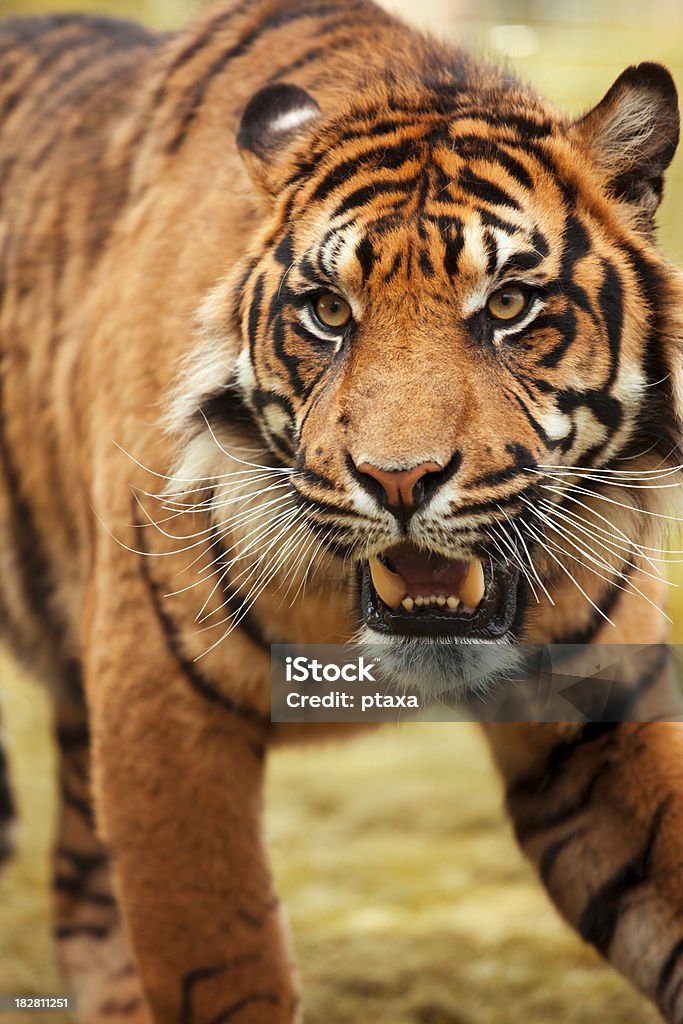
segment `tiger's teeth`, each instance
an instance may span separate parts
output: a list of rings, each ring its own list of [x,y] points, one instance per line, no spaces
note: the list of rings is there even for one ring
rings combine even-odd
[[[446,608],[450,611],[457,611],[461,604],[458,598],[452,595],[446,596],[441,594],[435,598],[431,597],[421,596],[413,597],[408,595],[401,601],[401,605],[405,611],[411,612],[418,608],[429,608],[433,607]],[[465,608],[465,610],[474,610]]]
[[[369,560],[370,575],[377,594],[384,604],[393,609],[398,608],[407,594],[407,588],[402,577],[388,569],[378,558],[372,556]]]
[[[480,604],[485,592],[485,586],[482,562],[478,561],[469,563],[468,572],[459,589],[459,596],[461,603],[471,609],[475,609]]]

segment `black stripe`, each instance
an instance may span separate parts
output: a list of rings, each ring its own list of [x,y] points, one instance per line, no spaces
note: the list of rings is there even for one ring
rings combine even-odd
[[[94,906],[111,907],[116,907],[116,901],[110,893],[102,892],[89,892],[84,889],[84,880],[81,878],[74,878],[58,875],[53,879],[52,888],[57,891],[72,897],[76,901],[80,903],[87,903]]]
[[[249,31],[235,44],[219,55],[205,72],[194,84],[188,95],[184,96],[175,115],[179,122],[175,132],[167,148],[168,154],[173,155],[180,150],[213,82],[225,69],[234,60],[245,55],[264,34],[274,31],[294,21],[309,18],[321,18],[327,15],[349,10],[348,5],[332,4],[321,4],[287,11],[280,11],[266,18]]]
[[[73,869],[84,875],[88,875],[100,868],[105,867],[108,863],[108,857],[105,852],[93,853],[84,853],[62,845],[58,847],[55,852],[55,857],[64,859],[69,862]]]
[[[58,744],[62,752],[66,753],[70,753],[88,746],[90,741],[90,733],[87,724],[82,724],[77,726],[72,726],[58,725],[56,732],[56,736]]]
[[[602,717],[606,720],[610,718],[616,721],[627,722],[632,717],[637,703],[654,685],[670,662],[670,652],[667,644],[660,644],[648,647],[646,652],[648,656],[654,655],[651,662],[641,673],[635,683],[624,686],[612,693],[604,709]],[[671,708],[666,709],[670,714]]]
[[[250,438],[258,436],[258,428],[252,412],[236,389],[227,384],[218,391],[205,399],[200,410],[194,415],[194,421],[200,426],[205,423],[204,417],[213,425],[224,424],[233,430],[237,430]]]
[[[37,101],[37,94],[44,94],[44,90],[35,90],[34,85],[39,84],[41,76],[63,57],[81,49],[96,50],[99,40],[88,35],[84,36],[80,35],[75,38],[70,37],[58,40],[54,47],[43,54],[36,65],[31,69],[29,80],[23,79],[13,91],[5,93],[0,104],[0,121],[4,120],[16,107],[23,99],[30,106],[35,106]],[[92,52],[89,59],[92,63]],[[50,90],[54,83],[50,82]]]
[[[280,1002],[279,997],[273,994],[265,994],[255,993],[239,1000],[223,1010],[209,1021],[209,1024],[224,1024],[228,1021],[235,1018],[243,1009],[255,1004],[266,1004],[274,1006],[278,1006]]]
[[[556,637],[552,640],[553,644],[570,646],[590,644],[596,635],[610,617],[624,594],[624,590],[612,584],[608,584],[603,593],[601,599],[597,601],[598,609],[591,609],[591,615],[586,625],[568,634]],[[625,564],[615,578],[621,581],[626,581],[630,576],[633,570],[631,566]]]
[[[509,111],[494,112],[493,110],[484,110],[480,105],[459,106],[457,112],[458,118],[470,117],[495,127],[511,128],[517,130],[522,137],[526,147],[534,141],[550,135],[555,125],[540,115],[538,119]],[[537,147],[534,147],[534,156]]]
[[[269,79],[269,83],[276,83],[287,77],[294,72],[304,67],[308,64],[318,60],[329,56],[329,49],[325,46],[316,45],[303,53],[300,57],[288,64],[278,69]],[[356,36],[346,36],[335,41],[335,47],[340,46],[345,46],[356,42]]]
[[[606,722],[594,723],[584,724],[571,739],[563,740],[555,746],[540,767],[529,773],[513,779],[508,787],[507,794],[508,801],[514,801],[520,797],[531,796],[540,796],[547,793],[563,775],[564,770],[575,754],[604,739],[611,740],[612,736],[622,725],[617,722]]]
[[[227,965],[224,963],[209,966],[193,970],[184,975],[181,981],[181,994],[182,998],[181,1017],[181,1024],[192,1024],[194,1015],[192,1005],[194,988],[201,982],[212,978],[224,972]]]
[[[464,506],[451,504],[450,512],[454,518],[496,511],[500,512],[504,508],[518,504],[522,497],[534,497],[537,493],[537,484],[533,483],[508,495],[486,501],[472,502]]]
[[[444,250],[444,258],[443,262],[445,271],[448,276],[452,277],[457,274],[460,256],[464,246],[464,235],[462,222],[456,218],[453,218],[452,227],[449,227],[449,236],[443,238]]]
[[[395,145],[379,145],[360,152],[349,159],[337,164],[332,170],[328,172],[316,186],[310,198],[312,202],[323,201],[334,191],[371,165],[375,169],[381,170],[388,169],[398,169],[414,155],[416,143],[413,138],[399,140]]]
[[[434,268],[430,259],[426,251],[421,249],[419,257],[419,265],[421,270],[426,277],[434,277]]]
[[[91,828],[94,828],[94,816],[92,806],[88,799],[74,792],[66,782],[62,778],[60,789],[62,797],[66,805],[73,809],[77,813],[86,821]]]
[[[545,886],[549,887],[550,876],[557,859],[564,849],[577,839],[581,838],[585,833],[585,829],[576,829],[559,839],[551,843],[544,851],[540,859],[538,868],[540,877]]]
[[[20,477],[11,455],[5,431],[6,424],[4,402],[5,374],[0,360],[0,469],[5,478],[10,511],[10,527],[13,538],[13,548],[18,557],[16,561],[27,607],[41,620],[43,629],[52,632],[55,642],[62,634],[62,630],[54,623],[50,601],[53,591],[48,559],[44,551],[40,536],[36,527],[32,509],[23,495]]]
[[[411,195],[418,183],[417,177],[404,180],[388,179],[378,179],[369,184],[359,187],[340,202],[331,215],[336,218],[355,208],[370,206],[379,194],[394,193],[398,198],[395,205],[405,204],[406,199]]]
[[[474,173],[471,169],[466,167],[460,173],[457,183],[462,190],[480,200],[495,206],[504,206],[513,209],[520,209],[519,202],[500,187]]]
[[[542,253],[534,250],[533,249],[511,255],[501,268],[499,272],[500,277],[514,273],[524,274],[530,270],[534,269],[542,262],[545,257]]]
[[[477,212],[481,220],[483,226],[490,227],[504,232],[514,237],[520,232],[520,227],[494,213],[486,207],[482,207],[477,205],[473,205],[473,209]]]
[[[489,229],[485,229],[483,233],[483,246],[487,256],[487,260],[485,270],[485,274],[490,277],[495,273],[498,261],[498,252],[497,243],[494,235]]]
[[[261,305],[263,300],[265,284],[265,274],[261,273],[257,278],[253,290],[249,308],[247,324],[247,336],[249,344],[252,364],[256,366],[256,346],[261,314]]]
[[[219,581],[224,604],[234,619],[240,618],[239,628],[243,630],[255,646],[259,647],[265,652],[270,651],[270,645],[253,616],[245,612],[247,599],[242,597],[230,586],[227,576],[221,572]],[[214,528],[211,534],[211,545],[217,564],[225,557],[218,534]]]
[[[386,119],[386,111],[376,107],[371,107],[357,110],[351,119],[352,126],[337,136],[337,145],[390,135],[394,134],[407,126],[414,127],[414,123],[411,119],[409,111],[397,111],[395,117]]]
[[[401,251],[398,251],[394,256],[391,266],[387,273],[384,275],[383,282],[384,284],[388,284],[397,274],[402,264],[403,259],[403,255]]]
[[[540,833],[564,824],[570,819],[578,816],[587,810],[591,802],[596,786],[604,774],[605,765],[601,760],[594,772],[578,793],[568,802],[562,806],[545,811],[515,817],[514,825],[515,833],[519,843],[523,844]]]
[[[560,335],[560,339],[551,350],[544,355],[539,361],[539,365],[544,368],[555,368],[576,339],[577,327],[577,317],[573,308],[569,306],[561,313],[547,318],[549,326],[558,331]],[[538,317],[533,325],[535,330],[543,326],[542,318]]]
[[[623,290],[621,278],[613,264],[605,260],[605,277],[599,292],[598,300],[606,328],[610,355],[610,371],[607,379],[602,386],[607,390],[614,383],[617,373],[620,359],[621,339],[624,315]]]
[[[475,135],[456,135],[452,141],[453,147],[457,153],[467,159],[481,159],[489,163],[496,163],[503,167],[520,186],[530,190],[534,188],[534,179],[522,163],[508,152],[501,148],[501,144]]]
[[[371,275],[375,264],[378,258],[373,247],[372,241],[365,236],[356,247],[356,257],[360,265],[362,274],[362,283],[365,284]]]
[[[667,990],[671,982],[683,955],[683,939],[679,939],[672,948],[666,958],[660,970],[659,976],[656,989],[656,1001],[662,1009],[666,1010],[665,1001]]]
[[[665,272],[652,260],[635,248],[625,247],[625,253],[638,280],[641,302],[644,309],[649,310],[650,318],[647,327],[644,367],[649,383],[655,385],[648,390],[648,401],[643,403],[636,436],[647,450],[649,440],[666,459],[680,448],[680,430],[676,420],[672,386],[674,367],[668,363],[665,356],[666,348],[662,343],[662,338],[669,329],[670,310]]]
[[[253,0],[241,0],[243,1],[230,9],[222,11],[207,24],[202,33],[190,41],[176,56],[167,69],[164,79],[157,91],[152,108],[156,109],[163,104],[171,78],[183,67],[193,59],[202,49],[213,41],[222,28],[228,24],[236,16],[248,10],[253,7]]]
[[[486,473],[466,482],[465,486],[472,488],[487,486],[495,486],[518,477],[521,473],[537,468],[537,462],[533,455],[525,446],[518,443],[509,443],[505,445],[505,449],[513,458],[512,463],[503,469]]]
[[[0,828],[15,817],[16,810],[9,780],[9,767],[6,755],[1,743],[0,744]]]
[[[146,554],[142,554],[139,559],[140,573],[147,587],[156,616],[169,651],[175,659],[190,684],[204,699],[221,707],[233,715],[251,723],[270,728],[270,718],[260,713],[257,709],[241,705],[219,692],[216,688],[199,670],[195,662],[188,659],[183,652],[181,639],[175,623],[170,617],[163,606],[160,588],[151,577]],[[134,522],[139,525],[137,518],[137,502],[133,501]],[[269,649],[263,638],[259,645],[264,649]],[[241,629],[244,624],[244,619],[240,624]],[[141,551],[144,543],[140,541]]]
[[[90,937],[99,940],[103,940],[108,937],[112,929],[112,925],[101,926],[93,924],[84,924],[62,926],[55,927],[53,934],[58,941],[67,940],[73,938]]]
[[[513,397],[524,414],[527,420],[532,428],[541,440],[548,451],[551,451],[559,447],[564,451],[566,447],[570,447],[573,442],[574,430],[570,433],[568,438],[555,439],[549,436],[540,423],[533,415],[521,397],[513,392]]]
[[[578,930],[583,939],[593,944],[603,956],[607,957],[622,910],[622,901],[632,890],[641,886],[649,881],[650,862],[654,846],[658,837],[665,814],[671,803],[673,797],[666,797],[656,808],[648,834],[642,848],[604,883],[591,898],[582,912],[578,926]]]

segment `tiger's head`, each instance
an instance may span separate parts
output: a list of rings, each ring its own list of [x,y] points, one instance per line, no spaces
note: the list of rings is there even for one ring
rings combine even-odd
[[[222,376],[191,392],[218,436],[228,396],[237,397],[285,482],[291,518],[307,535],[308,586],[326,588],[332,579],[354,580],[361,639],[386,645],[396,668],[441,688],[486,677],[508,665],[514,639],[535,640],[536,608],[553,601],[554,587],[569,574],[585,607],[599,605],[602,582],[625,580],[647,532],[634,507],[655,509],[664,490],[640,486],[676,454],[680,438],[681,336],[679,278],[653,244],[653,218],[678,138],[677,94],[670,74],[657,64],[627,68],[596,107],[576,121],[564,117],[508,79],[477,64],[463,83],[440,74],[412,80],[373,82],[332,112],[296,84],[269,84],[251,99],[242,117],[237,141],[257,194],[262,227],[241,268],[220,282],[203,303],[200,326]],[[276,521],[282,505],[276,494],[264,515]],[[234,418],[225,435],[226,449],[234,436]],[[285,556],[278,570],[294,571]]]

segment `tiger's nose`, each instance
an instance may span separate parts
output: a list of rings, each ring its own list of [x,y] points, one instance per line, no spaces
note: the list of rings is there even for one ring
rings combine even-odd
[[[426,479],[432,474],[441,474],[444,467],[434,462],[425,462],[406,470],[386,470],[366,462],[356,466],[359,473],[374,480],[381,487],[380,501],[401,518],[411,515],[424,500]],[[363,481],[368,490],[376,491],[374,485],[367,486],[368,482]]]

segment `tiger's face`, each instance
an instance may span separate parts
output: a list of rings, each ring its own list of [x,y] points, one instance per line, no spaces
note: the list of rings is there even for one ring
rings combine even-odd
[[[548,504],[563,505],[568,477],[550,494],[541,489],[565,470],[596,473],[652,448],[653,426],[642,417],[646,399],[661,417],[655,442],[667,457],[677,440],[670,375],[657,306],[666,289],[666,266],[645,236],[676,141],[670,132],[676,92],[666,71],[650,65],[625,72],[595,111],[573,126],[520,93],[504,97],[505,110],[461,96],[433,111],[421,96],[385,97],[385,108],[354,106],[343,116],[327,122],[310,95],[293,86],[269,86],[253,99],[244,116],[239,140],[252,174],[271,199],[271,220],[237,288],[236,313],[241,341],[235,356],[233,385],[249,408],[275,460],[294,470],[288,479],[308,529],[318,538],[320,565],[335,559],[355,574],[362,639],[390,645],[396,667],[451,688],[454,678],[482,679],[510,664],[510,643],[528,635],[529,592],[548,591],[566,561],[548,537]],[[643,141],[642,107],[659,110],[662,123]],[[620,176],[614,177],[615,146],[620,145]]]

